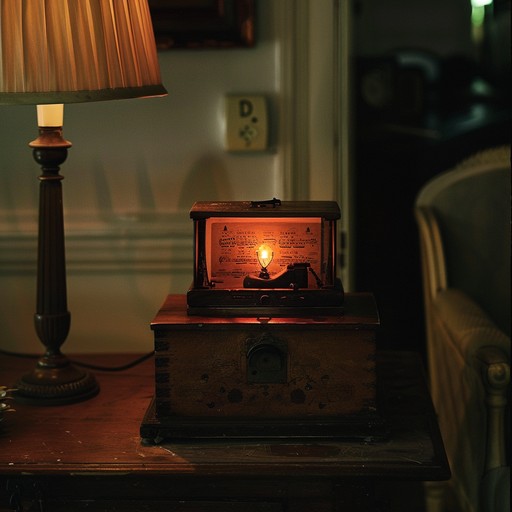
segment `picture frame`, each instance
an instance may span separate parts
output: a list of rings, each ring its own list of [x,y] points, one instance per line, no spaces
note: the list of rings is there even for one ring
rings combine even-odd
[[[149,0],[149,4],[157,46],[158,50],[185,49],[200,49],[211,48],[215,49],[252,47],[255,43],[255,0]]]

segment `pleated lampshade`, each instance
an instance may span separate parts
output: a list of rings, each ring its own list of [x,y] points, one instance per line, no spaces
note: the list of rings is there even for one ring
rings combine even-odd
[[[162,87],[153,30],[147,0],[0,0],[0,104],[36,104],[81,102],[165,95],[167,91]]]

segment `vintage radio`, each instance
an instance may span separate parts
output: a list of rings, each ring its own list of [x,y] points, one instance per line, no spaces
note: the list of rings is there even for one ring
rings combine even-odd
[[[155,396],[141,427],[141,436],[147,440],[191,438],[314,437],[341,437],[371,439],[385,435],[384,427],[377,411],[376,390],[375,335],[380,321],[372,294],[346,294],[344,315],[284,317],[220,317],[188,315],[185,295],[169,295],[151,325],[155,341]]]
[[[191,209],[195,235],[194,280],[186,295],[170,295],[151,324],[155,341],[155,396],[141,426],[141,437],[150,440],[167,438],[292,437],[346,437],[373,438],[383,435],[383,430],[376,404],[375,341],[379,318],[372,294],[344,294],[340,280],[336,276],[336,221],[341,215],[335,202],[284,202],[273,200],[261,202],[198,202]]]
[[[187,294],[188,312],[192,315],[221,315],[248,316],[261,315],[284,316],[316,313],[337,314],[342,313],[344,292],[341,282],[336,276],[336,220],[340,218],[340,211],[336,202],[322,201],[283,202],[275,199],[269,201],[249,202],[196,202],[189,213],[194,222],[195,255],[193,284]]]

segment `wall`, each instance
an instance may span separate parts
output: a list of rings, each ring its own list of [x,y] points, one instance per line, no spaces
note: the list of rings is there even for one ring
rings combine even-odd
[[[191,281],[192,259],[192,224],[187,213],[195,200],[240,200],[272,198],[332,199],[338,197],[333,133],[332,84],[333,55],[331,34],[335,2],[328,0],[262,0],[258,1],[257,44],[253,49],[161,52],[159,57],[164,83],[170,93],[166,98],[66,105],[64,135],[74,143],[67,161],[62,165],[68,277],[68,305],[72,315],[71,332],[65,346],[65,352],[124,351],[145,351],[153,348],[149,323],[168,293],[185,293]],[[0,107],[0,333],[0,349],[38,352],[42,351],[31,324],[35,305],[35,264],[38,190],[37,167],[26,144],[36,136],[35,107]],[[223,99],[229,93],[264,93],[270,104],[271,148],[264,153],[230,154],[223,149]],[[309,80],[309,70],[314,70],[314,79]],[[301,52],[297,50],[297,41],[301,41]]]

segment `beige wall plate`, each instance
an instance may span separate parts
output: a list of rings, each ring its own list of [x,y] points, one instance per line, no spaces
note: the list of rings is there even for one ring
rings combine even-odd
[[[227,96],[225,105],[226,125],[226,149],[229,151],[262,151],[267,149],[268,129],[268,124],[267,109],[265,97],[261,96],[246,96],[239,95],[235,96]]]

